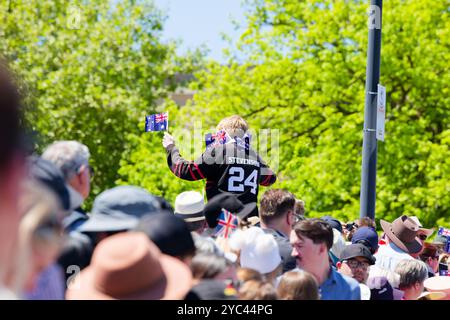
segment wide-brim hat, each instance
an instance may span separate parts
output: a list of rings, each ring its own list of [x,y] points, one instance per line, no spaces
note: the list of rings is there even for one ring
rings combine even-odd
[[[449,300],[450,298],[450,277],[448,276],[436,276],[426,279],[424,282],[424,286],[428,292],[442,292],[446,294],[446,299]]]
[[[210,228],[215,228],[218,223],[218,219],[223,209],[227,210],[241,219],[245,219],[251,215],[256,209],[258,205],[254,202],[243,204],[238,198],[238,196],[230,193],[223,193],[211,198],[205,206],[204,213],[205,218]]]
[[[418,253],[422,249],[422,245],[420,241],[417,237],[417,233],[420,227],[409,216],[404,215],[394,220],[392,223],[382,220],[380,220],[380,224],[383,230],[391,241],[398,247],[402,250],[406,252],[411,254]]]
[[[145,234],[138,232],[128,232],[111,236],[102,241],[94,251],[91,265],[81,271],[66,293],[66,298],[70,300],[109,300],[113,299],[124,300],[142,300],[183,299],[191,287],[192,277],[189,268],[181,261],[170,256],[162,254],[159,250],[148,238]]]

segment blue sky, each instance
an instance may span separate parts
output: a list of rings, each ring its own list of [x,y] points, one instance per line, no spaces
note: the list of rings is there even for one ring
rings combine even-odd
[[[242,31],[235,31],[232,19],[236,20],[242,25],[244,21],[244,9],[241,5],[241,0],[154,0],[155,4],[159,9],[163,10],[168,17],[164,26],[163,36],[163,40],[174,39],[182,39],[182,44],[179,48],[178,53],[182,54],[188,49],[192,49],[198,47],[203,44],[209,48],[209,52],[208,57],[224,63],[222,49],[228,47],[227,41],[222,40],[221,33],[225,33],[235,41],[239,36]]]

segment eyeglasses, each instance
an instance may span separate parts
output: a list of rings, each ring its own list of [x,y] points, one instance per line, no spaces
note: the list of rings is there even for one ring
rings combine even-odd
[[[366,269],[369,267],[369,263],[365,262],[363,262],[356,260],[344,260],[349,266],[350,268],[355,269],[360,267],[365,270]]]

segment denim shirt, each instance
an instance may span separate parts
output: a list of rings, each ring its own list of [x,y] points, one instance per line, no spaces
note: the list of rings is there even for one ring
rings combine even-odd
[[[344,275],[338,273],[334,267],[332,267],[328,277],[322,284],[319,289],[321,296],[321,300],[361,300],[361,295],[359,283],[354,279]]]

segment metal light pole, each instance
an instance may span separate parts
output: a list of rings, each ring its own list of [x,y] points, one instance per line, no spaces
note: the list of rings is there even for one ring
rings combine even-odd
[[[364,131],[362,161],[361,188],[360,199],[360,217],[368,217],[374,219],[375,215],[376,185],[377,142],[376,135],[377,87],[379,82],[380,70],[381,31],[382,4],[382,0],[370,0],[368,47],[366,75],[366,90],[364,114]]]

